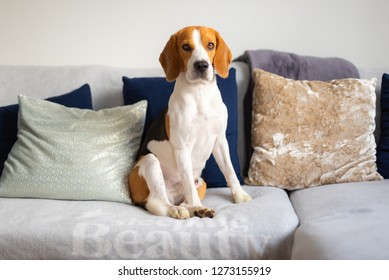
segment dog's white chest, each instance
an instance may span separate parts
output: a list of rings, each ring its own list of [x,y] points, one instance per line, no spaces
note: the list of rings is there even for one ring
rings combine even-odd
[[[221,133],[225,133],[227,118],[227,113],[226,108],[221,98],[220,92],[215,84],[199,86],[186,88],[186,90],[181,90],[179,86],[173,94],[169,103],[169,116],[171,120],[171,142],[179,148],[189,148],[213,146],[216,137]],[[210,153],[209,148],[206,153]]]
[[[200,168],[204,168],[203,164],[209,157],[212,152],[213,147],[216,140],[219,134],[223,133],[224,124],[224,120],[219,115],[213,114],[208,113],[210,112],[203,113],[200,111],[193,118],[192,126],[186,139],[187,139],[186,144],[188,148],[192,150],[192,160],[195,168],[197,162]]]

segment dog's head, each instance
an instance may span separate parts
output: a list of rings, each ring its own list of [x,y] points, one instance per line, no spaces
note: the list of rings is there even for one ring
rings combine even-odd
[[[186,78],[189,82],[204,81],[209,81],[213,79],[215,72],[224,78],[228,77],[228,73],[232,55],[227,45],[217,31],[211,28],[198,26],[190,26],[180,30],[171,36],[160,56],[160,62],[163,68],[168,81],[172,81],[176,79],[181,72],[185,72]]]

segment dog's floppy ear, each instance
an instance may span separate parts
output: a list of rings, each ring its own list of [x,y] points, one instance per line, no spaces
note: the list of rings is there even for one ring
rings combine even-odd
[[[232,55],[230,50],[220,35],[217,31],[215,31],[217,43],[216,41],[216,51],[214,59],[214,65],[216,69],[216,72],[223,78],[227,78],[229,73],[229,68],[231,61]]]
[[[177,33],[172,35],[160,55],[159,60],[162,66],[166,76],[167,81],[172,82],[170,81],[174,81],[177,78],[181,71],[182,67],[182,61],[179,55],[179,53],[177,47]]]

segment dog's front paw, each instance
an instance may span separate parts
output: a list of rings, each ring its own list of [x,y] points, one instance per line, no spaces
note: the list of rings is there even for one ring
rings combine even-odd
[[[235,203],[242,203],[247,202],[252,200],[251,196],[248,194],[242,189],[241,189],[237,191],[236,191],[234,195],[234,199]]]
[[[168,213],[169,217],[171,217],[177,219],[186,219],[190,218],[190,216],[189,212],[185,207],[177,206],[173,206],[169,208]]]
[[[202,218],[213,218],[215,214],[215,210],[208,208],[200,207],[196,207],[198,208],[193,209],[193,215]]]

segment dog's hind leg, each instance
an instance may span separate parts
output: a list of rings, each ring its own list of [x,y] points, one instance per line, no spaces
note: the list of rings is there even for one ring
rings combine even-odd
[[[137,163],[136,168],[139,168],[138,173],[145,181],[147,185],[149,192],[145,205],[146,209],[153,214],[160,216],[168,216],[173,218],[182,219],[186,219],[190,217],[188,210],[186,208],[179,206],[175,206],[169,201],[166,190],[166,187],[160,163],[154,154],[150,154],[152,153],[146,155]]]

